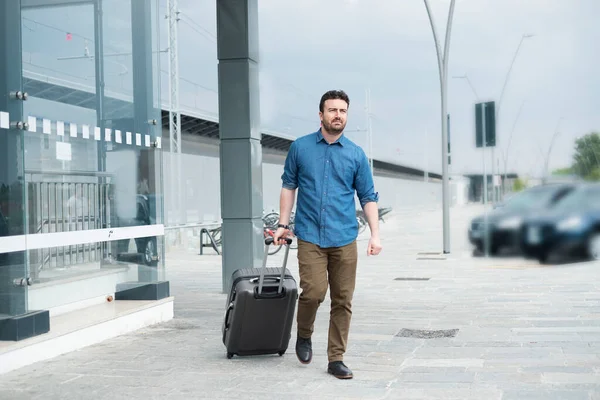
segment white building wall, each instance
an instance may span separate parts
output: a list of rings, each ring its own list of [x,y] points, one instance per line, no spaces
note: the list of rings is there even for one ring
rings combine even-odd
[[[164,138],[163,166],[165,190],[165,223],[168,228],[177,225],[219,224],[220,218],[220,171],[218,145],[213,141],[184,134],[183,139],[182,170],[183,220],[178,218],[179,207],[174,203],[172,193],[177,191],[177,185],[171,186],[170,162],[171,156],[168,147],[168,138]],[[380,196],[379,207],[391,207],[396,211],[426,209],[441,207],[441,184],[437,182],[425,182],[419,179],[410,179],[385,176],[375,176],[375,187]],[[285,155],[273,153],[266,149],[263,153],[263,185],[264,211],[279,210],[279,196]],[[186,236],[193,241],[197,241],[198,227],[189,232],[168,235],[172,243],[184,241]],[[461,203],[461,199],[455,197],[454,201]],[[359,204],[357,199],[357,209]]]

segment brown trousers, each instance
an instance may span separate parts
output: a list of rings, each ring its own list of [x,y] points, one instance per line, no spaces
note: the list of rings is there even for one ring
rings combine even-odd
[[[329,362],[342,361],[346,348],[352,312],[351,307],[355,285],[358,254],[356,241],[346,246],[335,248],[321,248],[314,244],[298,240],[298,256],[301,293],[299,297],[297,319],[298,335],[303,338],[308,338],[312,336],[317,311],[320,305],[324,301],[329,285],[331,304],[328,339],[328,356]]]

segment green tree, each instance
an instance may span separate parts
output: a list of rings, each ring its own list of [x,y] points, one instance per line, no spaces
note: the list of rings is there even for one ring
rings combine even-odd
[[[555,169],[553,172],[552,170],[552,175],[557,176],[573,175],[573,167],[568,167],[567,168],[563,168]]]
[[[518,192],[524,190],[526,187],[527,186],[525,182],[520,178],[516,178],[513,184],[513,190],[514,192]]]
[[[593,170],[588,173],[585,177],[586,180],[591,181],[600,181],[600,167],[595,167]]]
[[[600,181],[600,134],[597,132],[593,132],[576,140],[575,145],[575,153],[573,159],[572,171],[577,175],[586,180],[595,181]]]
[[[566,167],[568,168],[563,168],[557,169],[552,172],[552,175],[557,176],[565,176],[572,175],[574,172],[572,167]]]

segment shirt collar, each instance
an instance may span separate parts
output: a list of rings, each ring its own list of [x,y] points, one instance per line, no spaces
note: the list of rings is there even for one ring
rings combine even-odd
[[[343,146],[345,145],[347,140],[348,140],[344,134],[342,132],[342,134],[338,139],[336,142],[332,143],[333,144],[337,143]],[[316,133],[316,142],[319,143],[320,141],[324,141],[326,142],[322,134],[321,129],[319,129]]]

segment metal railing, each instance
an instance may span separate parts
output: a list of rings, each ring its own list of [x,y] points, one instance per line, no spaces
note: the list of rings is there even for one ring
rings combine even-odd
[[[82,173],[78,172],[63,172],[51,173],[36,171],[28,171],[28,179],[27,184],[29,232],[39,234],[48,233],[82,231],[102,228],[110,226],[110,219],[112,204],[112,191],[111,176],[107,174]],[[92,243],[88,244],[70,245],[43,249],[29,250],[31,276],[35,279],[39,277],[39,272],[43,269],[51,269],[62,268],[100,261],[102,257],[102,243]]]

